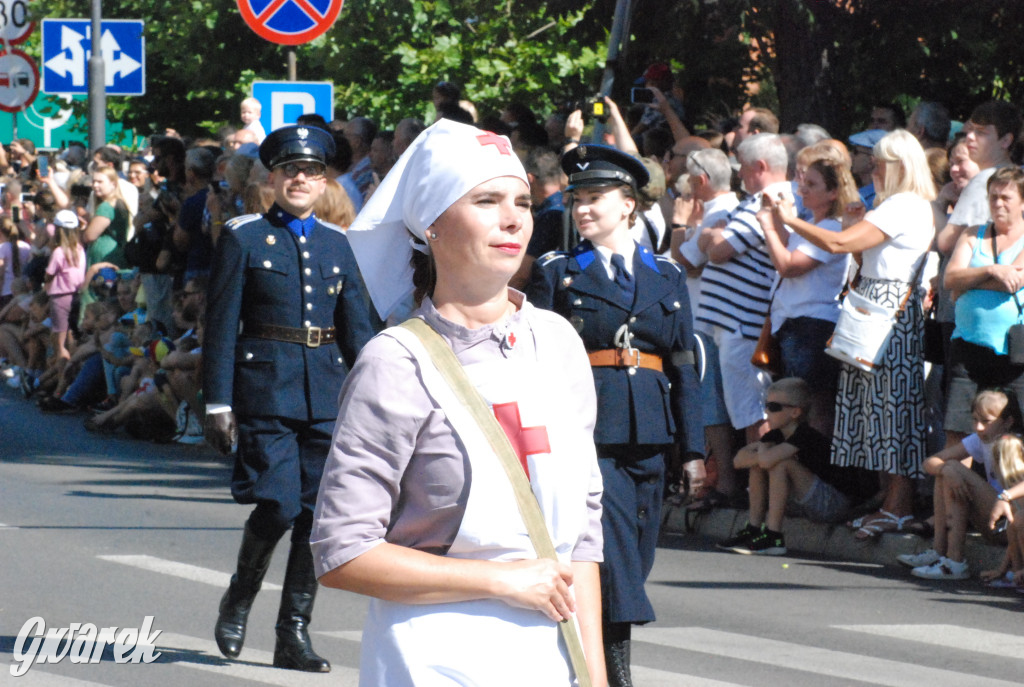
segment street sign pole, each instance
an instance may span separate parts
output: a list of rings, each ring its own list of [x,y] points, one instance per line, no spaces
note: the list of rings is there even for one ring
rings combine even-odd
[[[91,26],[92,48],[88,64],[89,82],[88,86],[89,108],[89,130],[90,152],[106,144],[105,120],[106,114],[106,94],[104,57],[99,49],[102,33],[102,17],[101,0],[92,0]]]

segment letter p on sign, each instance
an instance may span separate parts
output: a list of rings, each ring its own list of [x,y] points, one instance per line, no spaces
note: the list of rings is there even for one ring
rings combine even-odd
[[[276,81],[274,82],[253,82],[252,94],[261,104],[261,124],[268,133],[283,126],[294,124],[300,115],[310,113],[320,114],[328,123],[334,119],[333,96],[333,82],[308,82]]]

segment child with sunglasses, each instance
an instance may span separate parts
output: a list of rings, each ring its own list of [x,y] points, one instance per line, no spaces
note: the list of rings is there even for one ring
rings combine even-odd
[[[785,555],[787,551],[782,530],[783,519],[788,505],[791,511],[818,522],[835,522],[843,519],[851,504],[849,497],[836,486],[848,483],[842,476],[843,469],[830,465],[830,440],[807,424],[807,413],[812,401],[812,393],[807,383],[800,378],[790,377],[775,382],[767,389],[766,406],[770,431],[759,440],[741,449],[733,460],[735,469],[749,469],[749,491],[750,509],[748,522],[735,536],[718,544],[718,548],[744,554],[763,555]]]

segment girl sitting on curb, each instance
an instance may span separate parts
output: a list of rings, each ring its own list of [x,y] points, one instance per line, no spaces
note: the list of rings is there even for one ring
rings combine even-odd
[[[899,563],[910,568],[913,576],[925,579],[956,580],[969,578],[971,574],[964,553],[968,524],[972,523],[987,537],[996,535],[989,525],[989,515],[1003,488],[992,449],[996,439],[1007,432],[1020,433],[1024,428],[1018,401],[1013,391],[988,390],[978,393],[972,405],[976,433],[926,459],[923,467],[927,473],[935,476],[934,496],[935,524],[933,547],[919,554],[906,554],[896,557]],[[970,468],[975,460],[984,468],[985,478]]]

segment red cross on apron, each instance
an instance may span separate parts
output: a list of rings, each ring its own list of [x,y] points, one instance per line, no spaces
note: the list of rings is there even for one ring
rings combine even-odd
[[[509,143],[504,137],[488,131],[476,137],[481,146],[488,145],[494,145],[502,155],[511,155],[512,151]]]
[[[527,456],[531,454],[551,453],[547,429],[543,426],[523,428],[518,403],[493,404],[493,411],[495,416],[514,449],[524,470],[529,478],[529,472]]]

